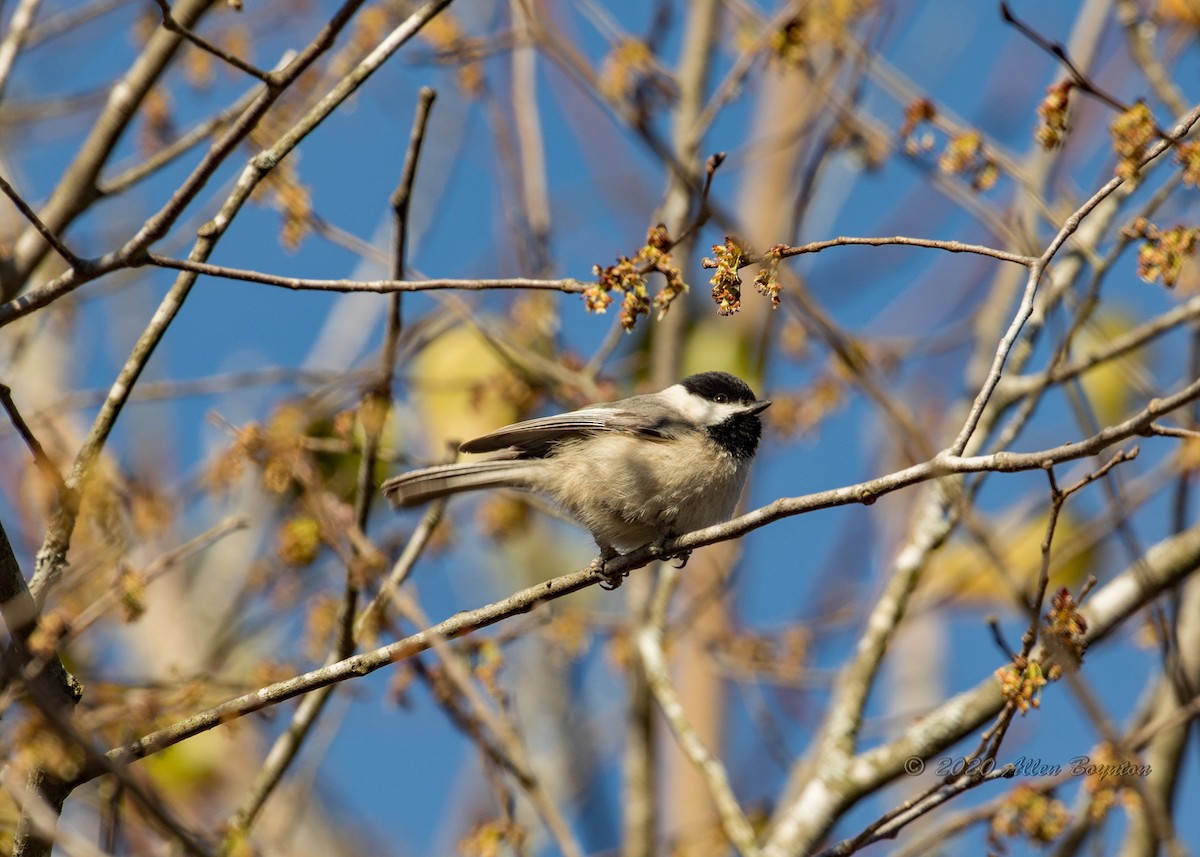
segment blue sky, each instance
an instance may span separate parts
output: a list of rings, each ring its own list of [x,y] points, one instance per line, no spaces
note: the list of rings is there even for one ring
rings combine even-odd
[[[458,91],[452,73],[414,60],[420,48],[397,56],[289,158],[312,193],[314,209],[339,228],[386,249],[390,225],[389,197],[398,176],[419,86],[435,86],[439,94],[417,178],[410,265],[427,276],[492,277],[522,274],[505,221],[506,182],[485,107]],[[827,607],[871,604],[897,547],[898,529],[921,494],[910,490],[865,507],[832,509],[779,522],[743,538],[744,557],[728,600],[737,624],[763,631],[799,622],[816,628],[814,689],[790,691],[730,683],[726,757],[739,795],[752,803],[775,797],[787,773],[765,748],[763,720],[773,723],[791,757],[803,753],[826,697],[823,685],[856,640],[863,614],[831,622]],[[479,764],[477,755],[420,688],[401,708],[388,701],[389,669],[341,691],[330,715],[342,719],[320,762],[320,793],[354,816],[388,854],[449,853],[455,821]],[[909,248],[839,248],[794,262],[816,299],[849,331],[929,350],[891,376],[897,396],[926,417],[949,409],[962,393],[972,316],[1000,263]],[[269,366],[346,370],[373,362],[381,340],[385,298],[312,294],[202,277],[147,369],[146,379],[188,379]],[[663,169],[638,140],[545,59],[539,59],[538,86],[553,228],[554,274],[589,279],[592,266],[638,247],[665,184]],[[1019,157],[1032,151],[1036,104],[1056,74],[1055,62],[1003,25],[993,4],[897,3],[880,20],[874,43],[905,79]],[[851,156],[834,159],[817,190],[796,242],[846,235],[910,234],[979,243],[1000,241],[956,202],[930,191],[930,162],[895,155],[880,172],[866,173]],[[896,461],[876,410],[854,396],[803,437],[766,437],[748,506],[878,476]],[[109,447],[131,473],[170,472],[181,486],[228,435],[210,418],[214,410],[233,424],[265,419],[295,384],[252,388],[229,396],[130,404]],[[79,389],[107,388],[173,275],[142,268],[117,290],[94,284],[81,290],[69,375]],[[374,277],[383,272],[316,236],[293,252],[280,247],[278,214],[255,204],[242,211],[212,262],[305,277]],[[15,101],[86,91],[124,68],[132,53],[129,6],[112,14],[103,45],[70,36],[59,43],[78,63],[44,50],[22,61],[9,92]],[[470,547],[440,554],[417,568],[416,584],[427,613],[438,618],[501,597],[514,585],[503,566],[513,556]],[[1094,729],[1062,687],[1051,687],[1040,711],[1016,722],[1001,760],[1023,754],[1057,765],[1095,745]],[[930,622],[944,692],[970,688],[1004,662],[978,609],[962,607]],[[44,200],[86,125],[86,116],[41,123],[3,142],[3,153],[30,200]],[[1087,675],[1112,716],[1122,722],[1134,708],[1157,655],[1134,641],[1131,627],[1088,656]],[[70,238],[84,253],[101,253],[162,201],[193,161],[189,160],[136,189],[133,200],[99,207],[71,229]],[[1108,178],[1107,107],[1083,104],[1068,158],[1051,183],[1076,201]],[[619,745],[607,734],[596,745],[602,763],[592,792],[577,799],[572,820],[590,850],[615,847]],[[714,199],[730,206],[750,157],[745,136],[755,92],[750,86],[713,127],[703,149],[732,154],[714,182]],[[598,711],[617,710],[623,687],[599,645],[568,671],[570,692]],[[1105,299],[1140,320],[1166,309],[1176,298],[1136,279],[1129,254],[1111,273]],[[614,316],[587,315],[577,296],[558,296],[560,348],[588,356],[606,336]],[[200,92],[173,81],[172,100],[180,125],[220,107],[248,87],[246,80],[218,70],[216,86]],[[1112,25],[1098,44],[1097,80],[1125,100],[1146,94],[1124,58],[1122,37]],[[160,249],[180,257],[245,160],[233,159]],[[1022,450],[1076,438],[1062,395],[1051,395],[1019,442]],[[979,504],[992,513],[1044,495],[1044,476],[990,477]],[[264,66],[311,36],[314,15],[289,17],[254,41],[254,60]],[[555,2],[553,15],[597,65],[607,44],[581,3]],[[1025,2],[1014,9],[1050,38],[1067,41],[1078,4]],[[778,359],[767,370],[764,395],[796,390],[818,373],[822,362]],[[1182,377],[1184,339],[1178,334],[1151,351],[1146,368],[1162,390]],[[548,550],[566,571],[591,559],[587,535],[562,526]],[[861,106],[895,134],[905,106],[873,82],[865,87]],[[694,318],[712,314],[698,257],[723,234],[710,224],[688,269]],[[626,33],[645,33],[651,4],[613,2],[605,7]],[[1133,530],[1146,545],[1166,534],[1165,497],[1136,517]],[[900,798],[893,790],[853,810],[836,832],[850,835]],[[486,3],[463,3],[454,8],[470,33],[490,33],[499,14]],[[607,371],[624,390],[641,332],[625,340]],[[1200,62],[1194,39],[1179,48],[1175,78],[1194,87]],[[410,324],[446,311],[436,298],[414,295],[404,301]],[[1196,218],[1195,190],[1173,196],[1163,222]],[[1118,544],[1104,542],[1094,569],[1102,578],[1127,564]],[[1196,805],[1200,790],[1193,753],[1184,769],[1178,806]],[[1145,473],[1175,445],[1150,438],[1133,473]],[[509,651],[514,673],[536,669],[539,648],[517,644]],[[620,616],[623,597],[590,593],[574,602]],[[475,313],[502,313],[513,298],[503,293],[469,299]],[[412,524],[381,509],[370,532],[382,538]],[[215,506],[196,502],[184,524],[188,536],[208,525]],[[1013,192],[1006,182],[981,196],[985,205],[1003,212]],[[1016,614],[996,606],[1009,640],[1018,640],[1024,624]],[[486,66],[501,101],[508,81],[502,59]],[[680,49],[677,26],[664,46],[663,62],[670,68]],[[298,622],[277,619],[283,641],[298,642]],[[727,48],[713,58],[718,80],[734,60]],[[1099,510],[1101,492],[1076,497],[1080,510]],[[126,136],[119,161],[137,158],[135,134]],[[1200,849],[1200,830],[1178,831],[1190,849]],[[956,803],[956,810],[993,795],[984,788]],[[349,385],[331,397],[350,406],[358,391]],[[884,698],[875,698],[869,715],[893,714]],[[20,454],[11,437],[4,438],[4,459]],[[1031,366],[1043,365],[1048,352],[1042,343]],[[1161,180],[1149,182],[1136,199],[1145,199]],[[280,727],[289,703],[266,731]],[[342,313],[348,327],[329,326]]]

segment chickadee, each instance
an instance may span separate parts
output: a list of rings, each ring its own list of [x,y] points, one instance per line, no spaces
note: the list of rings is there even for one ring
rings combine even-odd
[[[394,507],[409,507],[461,492],[500,487],[530,490],[546,495],[589,529],[601,550],[601,566],[617,554],[730,519],[742,491],[763,430],[759,415],[772,402],[758,399],[746,383],[726,372],[706,372],[690,376],[665,390],[510,425],[459,445],[463,453],[496,453],[482,460],[426,468],[391,478],[381,486]]]

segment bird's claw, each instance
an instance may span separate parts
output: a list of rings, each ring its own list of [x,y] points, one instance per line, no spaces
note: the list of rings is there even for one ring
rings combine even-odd
[[[602,551],[601,556],[596,558],[591,565],[591,570],[603,578],[599,585],[604,590],[611,591],[620,587],[624,579],[630,573],[626,571],[608,570],[608,562],[620,555],[616,552]]]
[[[649,546],[651,554],[656,558],[662,561],[679,560],[675,568],[681,569],[686,566],[692,553],[691,549],[668,554],[666,550],[666,543],[675,537],[669,535],[661,538]]]

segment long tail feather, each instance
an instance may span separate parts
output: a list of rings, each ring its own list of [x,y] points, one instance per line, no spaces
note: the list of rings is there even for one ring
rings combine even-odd
[[[526,460],[494,460],[435,466],[396,476],[383,483],[382,490],[394,507],[408,507],[422,504],[441,497],[463,492],[499,487],[531,487],[527,477],[535,464]]]

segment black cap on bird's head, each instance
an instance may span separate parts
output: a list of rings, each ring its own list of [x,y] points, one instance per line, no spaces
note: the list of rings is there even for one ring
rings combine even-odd
[[[688,392],[712,402],[754,403],[757,398],[751,388],[739,378],[727,372],[709,371],[685,377],[680,383]]]
[[[761,437],[762,425],[758,415],[772,403],[768,400],[758,400],[752,389],[741,379],[729,373],[717,371],[709,371],[688,376],[679,383],[688,393],[715,404],[735,406],[728,411],[719,422],[704,427],[710,437],[736,458],[747,459],[754,455]]]

